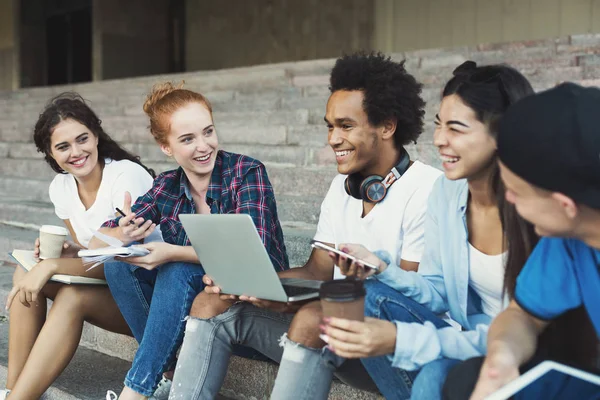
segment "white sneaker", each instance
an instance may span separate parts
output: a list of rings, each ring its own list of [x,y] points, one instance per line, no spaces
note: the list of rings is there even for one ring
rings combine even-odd
[[[159,383],[157,388],[154,393],[148,400],[168,400],[170,391],[171,389],[172,381],[168,379],[163,376],[162,380]]]
[[[6,389],[4,390],[0,390],[0,400],[5,400],[10,392],[10,390]]]
[[[108,390],[106,394],[106,400],[117,400],[118,398],[118,396],[114,391]]]

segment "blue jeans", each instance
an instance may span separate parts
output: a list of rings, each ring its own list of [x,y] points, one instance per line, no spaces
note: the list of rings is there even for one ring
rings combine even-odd
[[[452,365],[457,363],[453,360],[438,360],[429,364],[420,371],[406,371],[392,366],[389,356],[382,356],[362,359],[362,362],[379,389],[386,399],[441,399],[441,390],[446,374]],[[365,304],[365,316],[372,317],[389,321],[397,321],[409,323],[422,323],[429,321],[439,328],[450,326],[424,306],[405,296],[380,281],[373,280],[368,283]]]
[[[131,367],[124,382],[127,387],[147,397],[152,395],[165,370],[174,365],[176,353],[183,340],[185,322],[196,295],[203,290],[202,277],[205,271],[199,264],[176,262],[164,264],[151,271],[122,262],[111,262],[104,265],[105,276],[112,294],[139,345]]]
[[[169,399],[180,399],[209,400],[215,399],[218,394],[227,372],[230,357],[234,351],[234,345],[239,344],[258,350],[275,362],[280,362],[283,350],[279,343],[280,338],[287,332],[294,315],[289,313],[281,313],[257,307],[245,302],[241,302],[231,306],[221,314],[207,319],[191,317],[187,322],[184,340],[175,372]]]

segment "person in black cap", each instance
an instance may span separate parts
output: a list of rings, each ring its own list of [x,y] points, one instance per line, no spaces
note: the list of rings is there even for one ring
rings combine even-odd
[[[538,337],[551,321],[571,310],[583,307],[595,330],[596,338],[600,337],[600,132],[595,114],[600,108],[600,88],[584,88],[568,82],[555,88],[524,99],[511,107],[501,122],[498,144],[501,174],[506,187],[506,199],[515,205],[519,214],[534,225],[537,233],[543,236],[518,277],[514,298],[509,307],[494,320],[488,334],[488,351],[471,399],[481,399],[519,376],[519,368],[533,357],[538,344]],[[556,392],[549,394],[550,385],[529,385],[525,398],[558,398]],[[600,387],[592,393],[570,392],[569,398],[599,398]],[[596,356],[598,350],[591,347],[591,352]]]

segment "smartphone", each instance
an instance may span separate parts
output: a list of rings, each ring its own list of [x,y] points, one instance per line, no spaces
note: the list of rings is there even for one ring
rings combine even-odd
[[[360,262],[365,268],[372,269],[379,272],[379,267],[371,263],[364,261],[353,256],[340,250],[318,241],[312,240],[311,243],[311,247],[323,250],[332,252],[356,262]]]

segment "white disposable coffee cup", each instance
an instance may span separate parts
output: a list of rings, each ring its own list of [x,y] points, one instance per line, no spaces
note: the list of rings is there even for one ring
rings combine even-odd
[[[40,229],[39,239],[40,241],[40,259],[45,259],[60,258],[62,253],[63,245],[66,239],[68,232],[66,228],[58,226],[48,225],[43,225]]]

